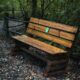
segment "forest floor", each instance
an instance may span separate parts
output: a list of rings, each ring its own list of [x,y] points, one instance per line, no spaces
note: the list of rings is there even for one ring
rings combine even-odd
[[[69,67],[69,71],[66,75],[62,75],[62,74],[59,76],[54,76],[47,78],[43,76],[43,74],[44,66],[39,65],[42,63],[43,65],[43,62],[37,59],[30,55],[25,53],[26,52],[19,52],[19,55],[13,56],[10,55],[13,53],[12,50],[13,49],[15,45],[13,41],[12,40],[7,38],[5,35],[5,33],[3,29],[3,23],[4,22],[0,21],[0,80],[80,80],[80,67],[75,64],[72,63],[74,62],[70,62]],[[14,23],[12,24],[11,22],[11,25],[16,24],[20,24],[18,23]],[[36,60],[37,62],[34,61]]]

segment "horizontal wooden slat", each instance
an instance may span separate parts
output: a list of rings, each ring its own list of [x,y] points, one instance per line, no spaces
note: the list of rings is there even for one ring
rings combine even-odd
[[[31,22],[43,25],[48,26],[53,28],[62,30],[67,31],[72,33],[76,33],[77,32],[77,28],[72,26],[67,25],[58,23],[45,20],[35,18],[31,18],[30,21]]]
[[[22,36],[13,36],[13,38],[27,44],[37,48],[51,54],[57,54],[61,53],[65,53],[67,52],[62,49],[58,48],[54,46],[52,46],[48,44],[35,39],[25,35],[20,35]]]
[[[74,40],[75,35],[71,33],[69,33],[62,31],[50,28],[49,32],[48,33],[62,38],[70,40]],[[39,25],[31,23],[30,22],[28,28],[30,28],[44,32],[45,32],[46,28],[46,27]]]
[[[60,33],[60,37],[70,40],[72,40],[73,41],[75,37],[75,35],[73,34],[68,33],[64,32],[61,31]]]
[[[48,33],[56,36],[60,37],[60,31],[59,30],[51,29],[50,29]]]
[[[36,25],[38,24],[29,23],[28,28],[31,28],[37,30],[44,32],[45,31],[45,27],[44,26]]]
[[[31,22],[39,24],[39,20],[40,19],[31,17],[30,19],[30,23]]]
[[[70,48],[72,46],[72,42],[67,40],[64,40],[60,38],[54,36],[48,35],[48,34],[37,31],[33,30],[28,28],[27,33],[31,33],[30,34],[38,36],[43,38],[54,42],[65,46]]]

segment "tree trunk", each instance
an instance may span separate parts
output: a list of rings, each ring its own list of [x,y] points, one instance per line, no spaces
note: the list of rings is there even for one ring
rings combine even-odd
[[[41,18],[44,18],[44,2],[45,4],[44,0],[41,0]]]
[[[37,4],[37,0],[32,0],[32,15],[33,17],[36,16]]]

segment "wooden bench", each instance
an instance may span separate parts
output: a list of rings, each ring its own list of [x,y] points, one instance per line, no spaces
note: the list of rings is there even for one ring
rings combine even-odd
[[[53,73],[58,73],[64,71],[66,70],[64,69],[66,69],[69,58],[69,53],[70,53],[72,49],[76,39],[76,35],[78,34],[78,28],[76,27],[71,26],[58,23],[45,20],[36,18],[31,17],[33,18],[30,18],[30,21],[27,28],[26,33],[27,34],[13,36],[11,37],[15,40],[16,46],[25,51],[26,51],[31,54],[41,59],[42,60],[47,62],[47,65],[45,69],[44,74],[46,76],[50,73],[55,72]],[[35,48],[35,53],[34,51]],[[31,48],[33,49],[30,49]]]

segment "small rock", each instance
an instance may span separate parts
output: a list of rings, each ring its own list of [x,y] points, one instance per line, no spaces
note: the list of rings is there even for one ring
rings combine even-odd
[[[65,80],[70,80],[70,78],[66,78]]]

